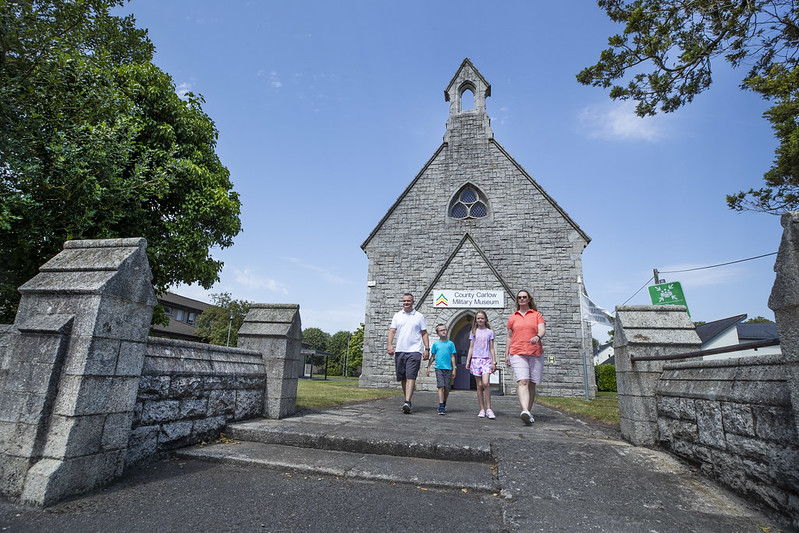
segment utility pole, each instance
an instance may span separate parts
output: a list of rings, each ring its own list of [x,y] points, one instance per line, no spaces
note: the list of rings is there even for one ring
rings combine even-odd
[[[348,358],[352,333],[350,333],[348,337],[347,352],[346,350],[344,361],[344,378],[348,377]]]
[[[234,319],[234,315],[233,310],[230,311],[229,324],[229,329],[227,339],[227,344],[225,345],[229,346],[230,336],[231,335],[232,321]]]
[[[661,283],[661,282],[659,278],[659,273],[657,269],[653,269],[654,277],[654,284],[656,285]]]

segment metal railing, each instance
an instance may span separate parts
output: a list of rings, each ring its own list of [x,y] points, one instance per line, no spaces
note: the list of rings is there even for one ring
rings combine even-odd
[[[741,344],[691,352],[661,356],[648,356],[630,357],[631,362],[642,361],[662,361],[684,359],[709,355],[741,351],[779,345],[780,343],[779,338],[751,342]]]

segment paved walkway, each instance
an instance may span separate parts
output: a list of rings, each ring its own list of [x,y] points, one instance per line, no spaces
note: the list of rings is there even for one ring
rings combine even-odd
[[[534,410],[536,423],[529,427],[520,422],[516,397],[493,397],[497,420],[477,419],[476,394],[457,391],[451,395],[446,416],[437,415],[435,393],[417,392],[412,415],[403,415],[398,397],[312,413],[279,421],[267,420],[237,424],[230,434],[270,442],[266,444],[246,441],[238,437],[229,442],[183,450],[177,457],[128,472],[120,481],[104,489],[42,510],[0,501],[0,531],[74,532],[111,531],[458,531],[747,532],[780,531],[780,523],[698,475],[694,470],[667,454],[630,445],[621,440],[617,430],[595,423],[590,424],[537,405]]]

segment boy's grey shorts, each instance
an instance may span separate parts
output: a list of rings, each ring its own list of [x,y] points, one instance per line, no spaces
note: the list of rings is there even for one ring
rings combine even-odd
[[[448,392],[451,388],[452,370],[448,369],[442,369],[436,368],[435,370],[437,385],[438,388],[444,387]]]

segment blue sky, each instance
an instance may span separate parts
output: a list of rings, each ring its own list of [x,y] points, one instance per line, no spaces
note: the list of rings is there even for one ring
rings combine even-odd
[[[176,293],[210,302],[209,294],[223,292],[254,302],[299,303],[303,327],[318,327],[330,333],[357,328],[364,317],[367,261],[360,245],[442,142],[448,113],[443,91],[466,56],[493,87],[486,107],[496,139],[593,239],[583,253],[584,280],[592,301],[612,311],[616,305],[650,303],[645,284],[656,267],[667,281],[681,281],[693,319],[709,321],[743,313],[774,318],[766,303],[774,280],[774,256],[694,272],[667,273],[744,259],[777,251],[781,234],[778,216],[732,212],[725,206],[725,195],[761,186],[777,144],[762,114],[768,105],[757,96],[737,88],[745,72],[716,61],[713,87],[679,112],[640,120],[630,104],[610,101],[606,91],[577,84],[575,74],[595,61],[610,35],[620,30],[589,0],[477,2],[343,0],[339,1],[133,0],[118,13],[132,13],[156,45],[155,63],[172,76],[179,92],[189,90],[205,97],[204,108],[219,128],[218,153],[242,199],[242,231],[233,247],[213,253],[226,263],[219,283],[207,292],[198,287],[177,287]],[[594,327],[594,336],[603,340],[605,327]],[[419,241],[433,253],[436,243]]]

